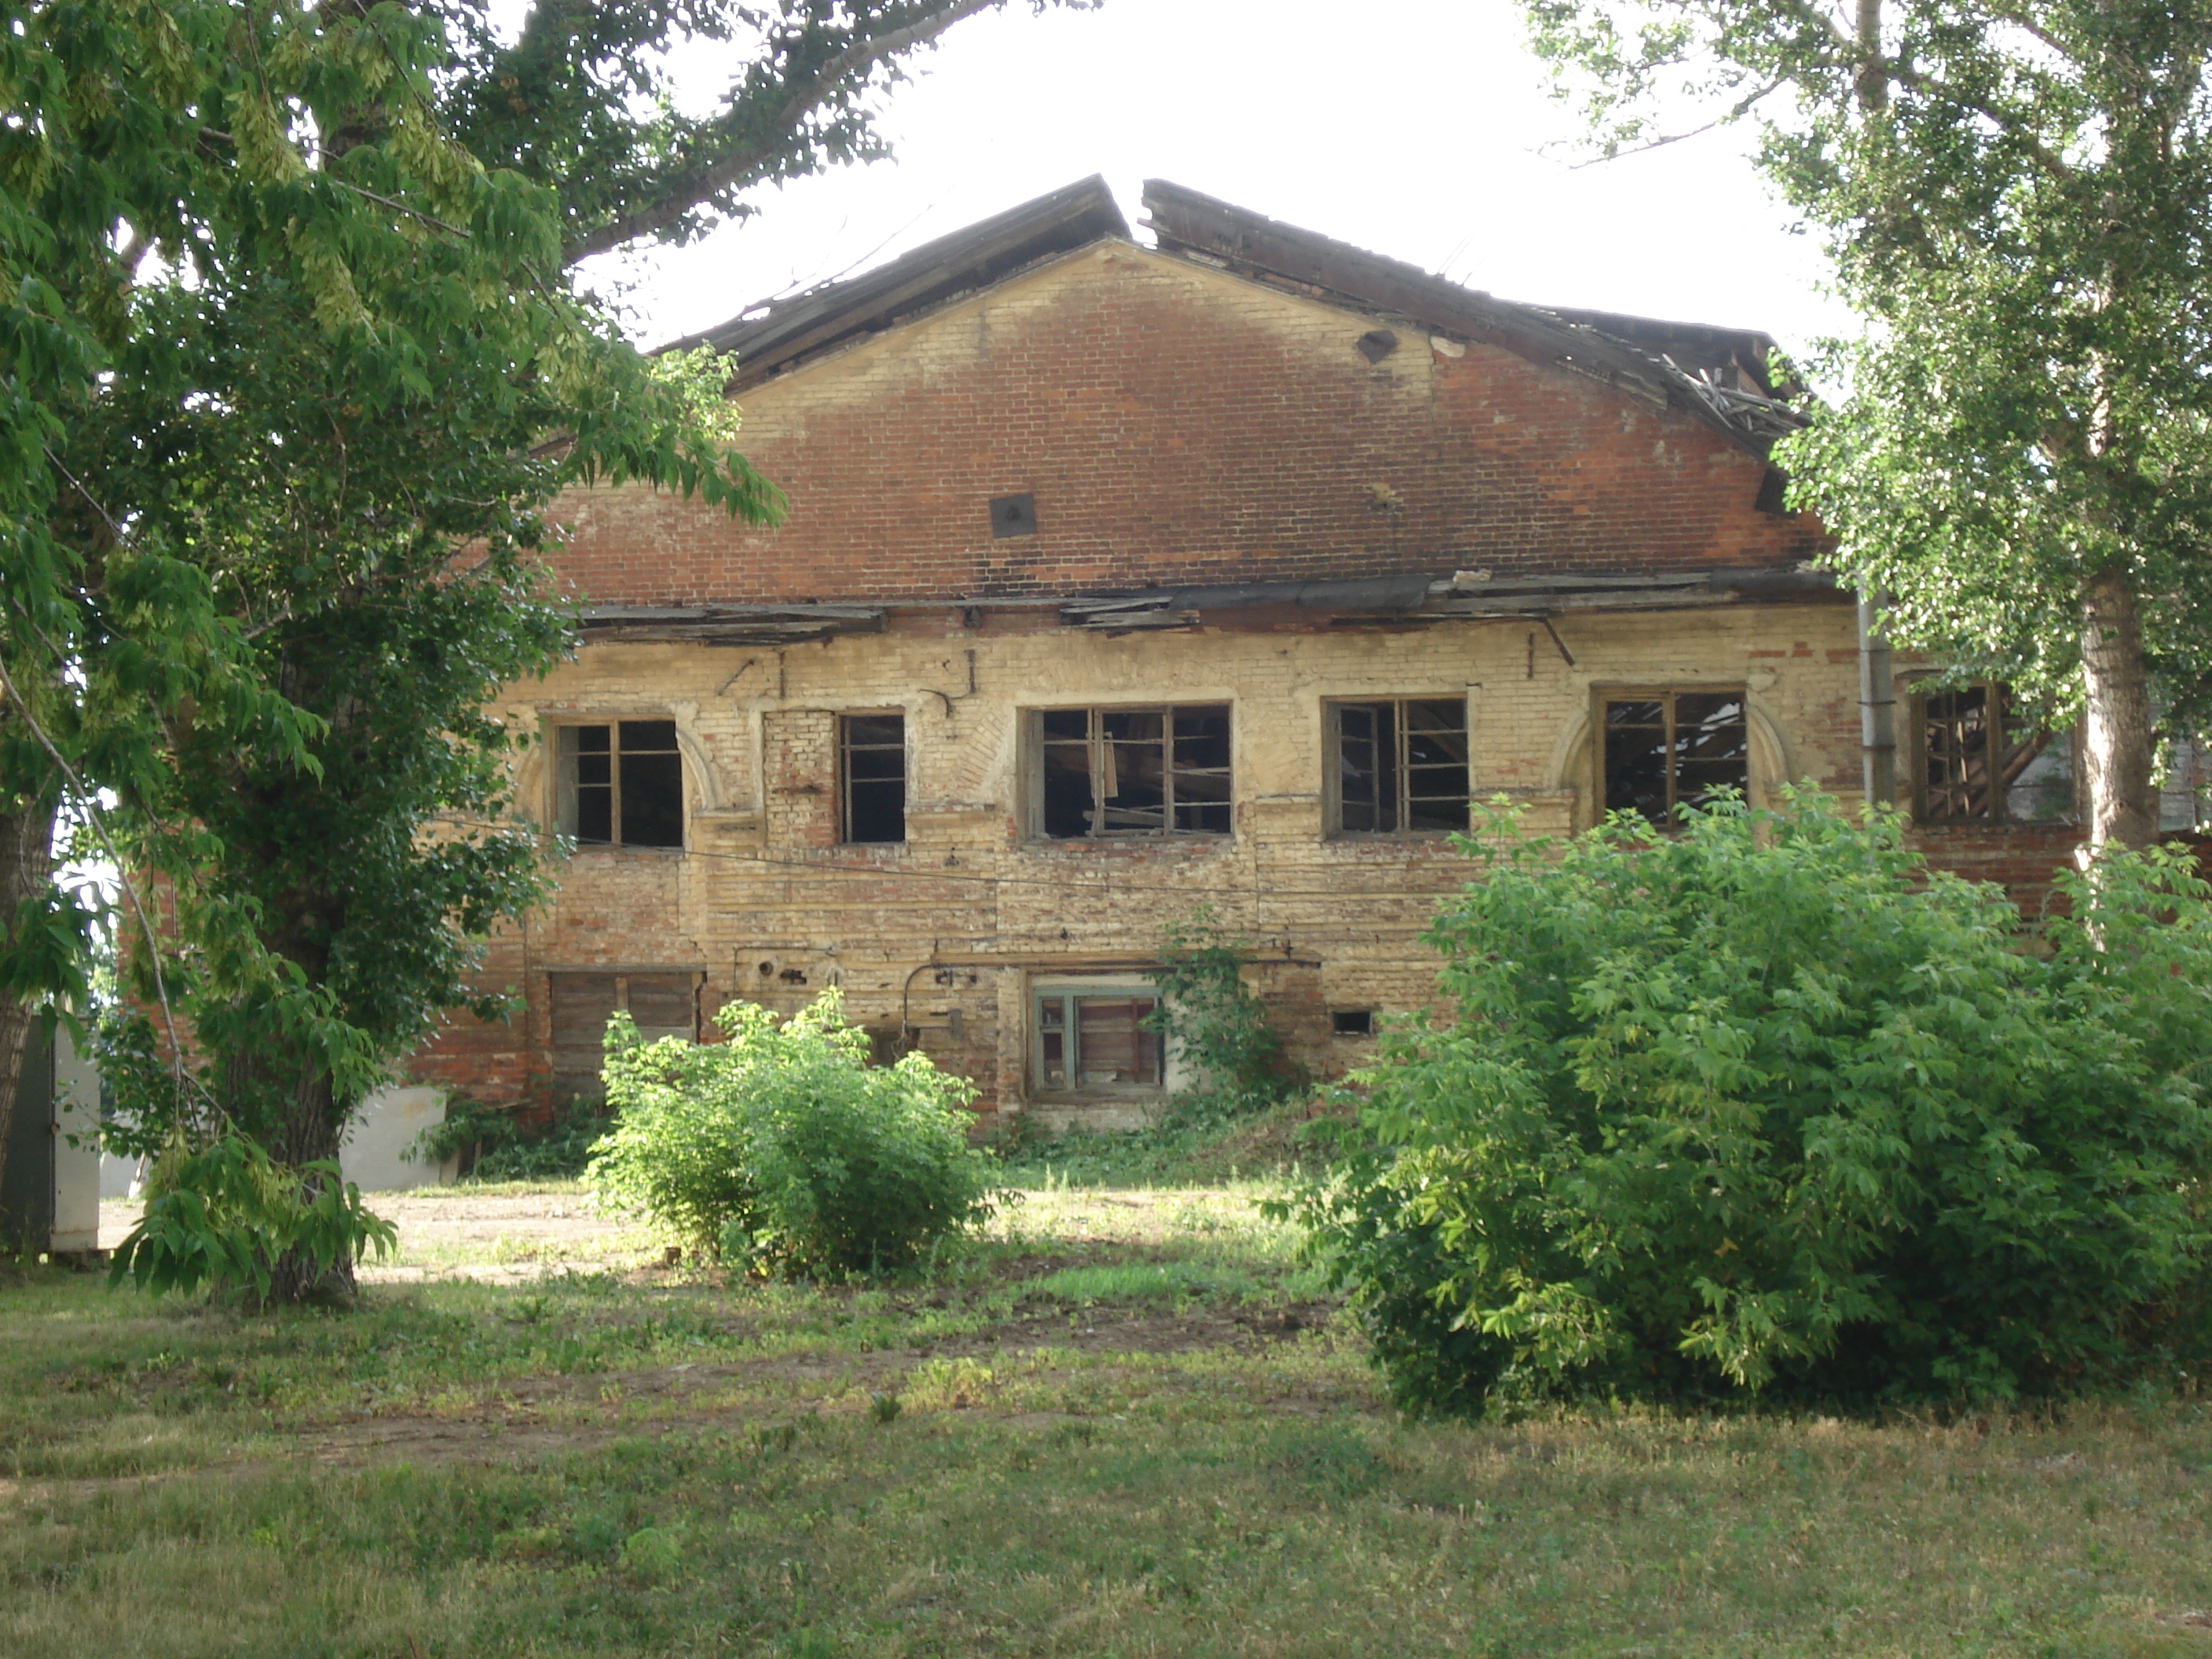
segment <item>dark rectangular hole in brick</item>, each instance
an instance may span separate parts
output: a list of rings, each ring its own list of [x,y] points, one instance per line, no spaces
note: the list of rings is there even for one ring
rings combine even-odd
[[[1036,514],[1033,495],[1026,493],[993,498],[989,503],[990,520],[994,538],[1029,536],[1036,532]]]
[[[1373,1035],[1373,1012],[1367,1009],[1341,1009],[1331,1011],[1332,1035],[1342,1036],[1365,1036]]]

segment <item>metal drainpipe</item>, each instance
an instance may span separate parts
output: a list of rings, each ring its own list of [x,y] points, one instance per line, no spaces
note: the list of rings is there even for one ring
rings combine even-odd
[[[1897,795],[1893,677],[1889,641],[1879,629],[1885,595],[1869,596],[1863,592],[1857,604],[1857,634],[1864,800],[1869,805],[1894,805]]]

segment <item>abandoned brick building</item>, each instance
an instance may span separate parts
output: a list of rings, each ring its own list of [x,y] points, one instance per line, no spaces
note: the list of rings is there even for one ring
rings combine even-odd
[[[608,1011],[626,1006],[646,1030],[695,1033],[731,997],[791,1010],[833,984],[886,1050],[913,1043],[978,1081],[987,1112],[1127,1122],[1175,1080],[1144,1016],[1164,929],[1203,905],[1256,947],[1249,976],[1297,1055],[1326,1074],[1361,1059],[1377,1014],[1429,1001],[1435,964],[1417,935],[1469,866],[1446,841],[1477,798],[1510,797],[1538,830],[1568,830],[1622,806],[1662,819],[1707,789],[1809,779],[1842,794],[1862,790],[1862,641],[1855,599],[1814,568],[1819,526],[1785,512],[1767,447],[1789,428],[1761,333],[1508,303],[1162,182],[1146,186],[1147,243],[1094,179],[698,338],[731,355],[747,455],[789,498],[780,528],[744,529],[672,496],[617,489],[576,497],[558,568],[586,609],[580,653],[547,680],[509,688],[506,717],[542,730],[520,799],[577,841],[552,904],[498,940],[488,971],[527,1000],[526,1018],[450,1029],[417,1071],[485,1100],[538,1104],[591,1088]],[[1899,796],[1942,862],[2019,882],[2045,876],[2071,838],[2065,747],[2016,731],[1995,687],[1916,697],[1907,665],[1878,676],[1899,696]]]

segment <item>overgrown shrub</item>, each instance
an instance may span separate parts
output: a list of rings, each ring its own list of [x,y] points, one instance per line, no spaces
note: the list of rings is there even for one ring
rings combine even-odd
[[[109,1109],[99,1134],[104,1151],[149,1161],[141,1218],[111,1255],[110,1288],[127,1284],[152,1293],[206,1288],[268,1300],[281,1274],[319,1285],[340,1263],[349,1269],[337,1277],[349,1288],[350,1267],[371,1250],[383,1257],[397,1243],[393,1225],[368,1210],[357,1186],[344,1180],[335,1158],[293,1166],[280,1162],[227,1113],[212,1086],[211,1067],[179,1066],[168,1058],[147,1015],[126,1002],[106,1006],[94,1027],[92,1042]]]
[[[155,1161],[147,1185],[148,1200],[137,1224],[112,1255],[110,1287],[128,1282],[153,1293],[209,1287],[269,1297],[275,1267],[284,1258],[304,1259],[318,1278],[337,1262],[357,1262],[370,1249],[384,1256],[397,1243],[393,1224],[366,1210],[357,1186],[343,1180],[335,1160],[319,1161],[295,1170],[275,1162],[256,1140],[234,1130],[195,1148],[179,1133]]]
[[[605,1076],[617,1121],[593,1152],[586,1179],[611,1200],[644,1211],[700,1247],[762,1270],[812,1275],[881,1270],[909,1262],[940,1240],[988,1218],[995,1161],[968,1143],[972,1083],[938,1071],[925,1054],[910,1052],[891,1067],[870,1067],[867,1033],[843,1023],[841,999],[833,989],[786,1023],[754,1004],[731,1003],[719,1015],[727,1042],[698,1045],[672,1038],[645,1044],[625,1016],[610,1024]]]
[[[1301,1091],[1309,1081],[1303,1069],[1289,1058],[1258,997],[1244,984],[1241,971],[1251,955],[1249,942],[1229,933],[1210,906],[1201,906],[1165,931],[1156,986],[1160,1000],[1146,1022],[1194,1076],[1193,1086],[1179,1092],[1189,1098],[1170,1104],[1170,1114],[1199,1118],[1266,1109]]]
[[[2000,890],[1926,871],[1889,815],[1868,826],[1818,793],[1798,792],[1774,813],[1722,804],[1670,837],[1618,820],[1565,844],[1523,838],[1501,817],[1474,842],[1483,878],[1443,909],[1430,932],[1455,1014],[1386,1036],[1351,1162],[1304,1206],[1367,1324],[1378,1360],[1406,1406],[1469,1412],[1501,1395],[1771,1396],[1847,1401],[2003,1398],[2080,1389],[2173,1360],[2209,1243],[2201,1200],[2212,1131],[2198,1067],[2212,1051],[2212,904],[2185,854],[2112,853],[2062,884],[2074,913],[2027,934]]]
[[[484,1182],[567,1180],[583,1176],[592,1148],[611,1127],[607,1115],[591,1103],[578,1102],[556,1109],[550,1124],[526,1125],[512,1110],[483,1105],[459,1094],[448,1097],[442,1121],[421,1132],[409,1146],[409,1156],[416,1161],[435,1164],[455,1159],[460,1180]]]

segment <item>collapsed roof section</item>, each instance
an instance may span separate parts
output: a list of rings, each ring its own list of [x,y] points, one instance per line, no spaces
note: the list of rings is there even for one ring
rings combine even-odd
[[[1159,251],[1373,316],[1400,320],[1445,337],[1493,344],[1528,359],[1599,380],[1650,406],[1681,410],[1759,456],[1802,421],[1783,399],[1798,389],[1771,379],[1776,342],[1762,331],[1668,322],[1600,311],[1547,308],[1506,301],[1163,180],[1146,181],[1143,199]],[[1094,176],[921,246],[874,270],[769,304],[662,348],[669,351],[708,346],[737,358],[731,389],[740,392],[835,349],[896,326],[1102,239],[1130,240],[1131,232],[1103,177]]]
[[[830,348],[878,332],[1004,280],[1033,264],[1109,237],[1127,240],[1132,233],[1103,177],[1096,175],[923,246],[860,276],[824,284],[666,345],[664,352],[711,347],[738,359],[731,389],[742,390]]]
[[[1227,620],[1222,613],[1279,611],[1305,613],[1334,627],[1382,622],[1430,623],[1457,618],[1542,620],[1577,612],[1701,608],[1741,599],[1832,601],[1844,596],[1826,571],[1796,566],[1682,572],[1661,575],[1567,574],[1547,576],[1495,576],[1486,569],[1459,570],[1445,577],[1413,574],[1383,577],[1229,584],[1151,589],[1118,595],[1072,596],[1059,604],[1061,624],[1111,634],[1152,629],[1192,628]]]
[[[1683,410],[1762,458],[1774,441],[1802,423],[1778,397],[1768,368],[1777,343],[1762,331],[1686,325],[1594,311],[1556,310],[1500,300],[1394,260],[1285,224],[1162,179],[1146,182],[1143,200],[1161,251],[1199,258],[1245,276],[1366,311],[1392,314],[1448,337],[1480,341],[1603,382],[1650,405]]]
[[[1462,569],[1445,575],[1412,573],[1376,577],[1214,584],[1106,593],[1074,593],[1013,600],[975,599],[939,602],[975,616],[1010,605],[1056,609],[1059,625],[1106,635],[1216,626],[1419,624],[1470,618],[1532,620],[1587,612],[1703,608],[1743,599],[1832,602],[1850,598],[1825,570],[1796,565],[1644,574],[1562,574],[1551,576],[1495,576],[1486,569]],[[582,612],[584,639],[590,643],[686,642],[725,647],[779,647],[884,631],[889,611],[933,607],[891,602],[884,604],[599,605]]]

